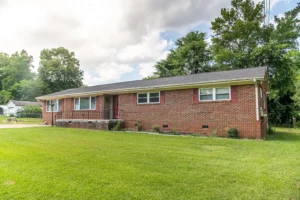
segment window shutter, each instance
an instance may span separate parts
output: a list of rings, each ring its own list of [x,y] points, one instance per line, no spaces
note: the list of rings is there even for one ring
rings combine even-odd
[[[193,89],[193,103],[198,103],[199,101],[198,97],[199,99],[198,95],[200,95],[198,93],[199,89],[197,88],[195,89]]]
[[[133,104],[136,105],[137,103],[137,93],[134,93],[133,96]]]
[[[238,95],[237,86],[231,86],[231,101],[234,102],[238,102]]]
[[[166,92],[162,91],[160,93],[160,104],[165,104],[165,93]]]

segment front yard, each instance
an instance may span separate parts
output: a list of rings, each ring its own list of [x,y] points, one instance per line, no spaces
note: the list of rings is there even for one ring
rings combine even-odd
[[[124,133],[115,133],[100,131],[54,128],[0,129],[0,199],[300,199],[300,131],[290,131],[286,129],[277,129],[277,133],[271,136],[265,141],[225,139],[215,138],[188,137]]]

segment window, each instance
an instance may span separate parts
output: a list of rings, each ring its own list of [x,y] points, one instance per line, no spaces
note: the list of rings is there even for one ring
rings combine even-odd
[[[151,104],[160,103],[160,92],[151,92],[149,93],[139,93],[138,95],[138,99],[137,97],[138,104]]]
[[[199,89],[199,100],[202,101],[207,101],[224,100],[230,100],[230,87],[225,87],[223,88],[211,88]]]
[[[200,89],[200,100],[213,100],[213,90],[212,88],[210,89]]]
[[[96,108],[96,97],[83,97],[79,98],[74,98],[74,110],[95,110]]]
[[[46,111],[49,112],[53,112],[51,111],[56,112],[62,111],[61,110],[61,100],[49,100],[51,101],[47,101]]]
[[[230,98],[230,93],[229,88],[216,88],[216,100],[229,100]]]

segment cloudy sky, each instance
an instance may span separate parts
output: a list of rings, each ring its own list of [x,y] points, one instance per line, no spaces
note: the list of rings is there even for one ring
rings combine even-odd
[[[103,0],[0,0],[0,52],[12,53],[24,49],[28,51],[34,58],[35,71],[37,71],[40,51],[45,48],[64,47],[74,52],[80,61],[81,67],[84,72],[84,84],[90,85],[139,79],[152,74],[154,64],[161,59],[165,58],[169,50],[174,47],[174,41],[193,29],[210,33],[210,22],[219,15],[221,7],[230,7],[230,0]],[[271,15],[279,15],[296,6],[296,0],[271,0],[272,8]]]

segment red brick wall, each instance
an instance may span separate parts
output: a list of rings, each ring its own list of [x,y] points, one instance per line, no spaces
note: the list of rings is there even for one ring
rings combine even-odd
[[[255,89],[255,85],[245,85],[243,86],[232,86],[232,90],[234,99],[230,101],[219,101],[199,102],[193,89],[170,91],[164,91],[164,100],[161,104],[139,105],[136,102],[136,94],[127,94],[119,95],[119,104],[120,118],[125,120],[125,126],[130,129],[135,129],[136,122],[141,120],[144,129],[151,130],[153,125],[159,125],[163,131],[167,131],[176,130],[177,132],[198,133],[209,135],[216,130],[218,135],[222,136],[226,135],[226,130],[232,127],[236,127],[242,137],[251,138],[261,138],[261,122],[256,120],[256,112]],[[210,128],[202,128],[202,125],[208,125]],[[164,125],[168,125],[168,128],[162,128]]]
[[[74,112],[72,117],[70,117],[71,115],[66,114],[63,116],[68,116],[68,118],[75,118],[73,119],[84,118],[82,119],[88,118],[87,113],[87,111],[74,111],[74,98],[69,98],[65,99],[62,99],[61,105],[62,109],[62,112]],[[93,110],[89,111],[89,116],[96,119],[102,119],[102,115],[100,114],[100,110],[102,110],[103,106],[103,96],[97,96],[96,99],[96,110]],[[46,101],[43,101],[43,110],[42,119],[43,123],[46,122],[49,124],[51,124],[52,120],[52,113],[50,112],[46,112]],[[55,121],[57,113],[58,112],[53,112],[54,123],[55,125]]]
[[[198,89],[190,89],[171,91],[161,91],[161,104],[155,104],[137,105],[137,94],[123,94],[119,95],[119,117],[125,121],[125,127],[134,130],[138,121],[141,121],[145,130],[151,130],[153,125],[159,125],[162,131],[169,131],[176,130],[177,132],[196,133],[209,135],[216,131],[219,136],[225,136],[228,129],[233,127],[237,128],[241,137],[248,138],[261,138],[265,136],[266,123],[266,119],[261,118],[257,121],[256,116],[256,105],[255,86],[254,85],[231,86],[231,90],[232,100],[228,101],[214,101],[198,102]],[[63,112],[74,111],[74,98],[63,99]],[[91,111],[97,114],[102,112],[103,107],[104,97],[99,95],[96,99],[96,111]],[[51,125],[51,112],[46,113],[46,102],[43,102],[43,122],[47,121]],[[82,119],[86,119],[86,116],[80,114],[81,111],[75,111],[79,117],[83,116]],[[206,125],[210,128],[202,128],[203,125]],[[98,116],[94,119],[101,119],[102,117]],[[168,128],[163,128],[163,125],[168,125]]]

